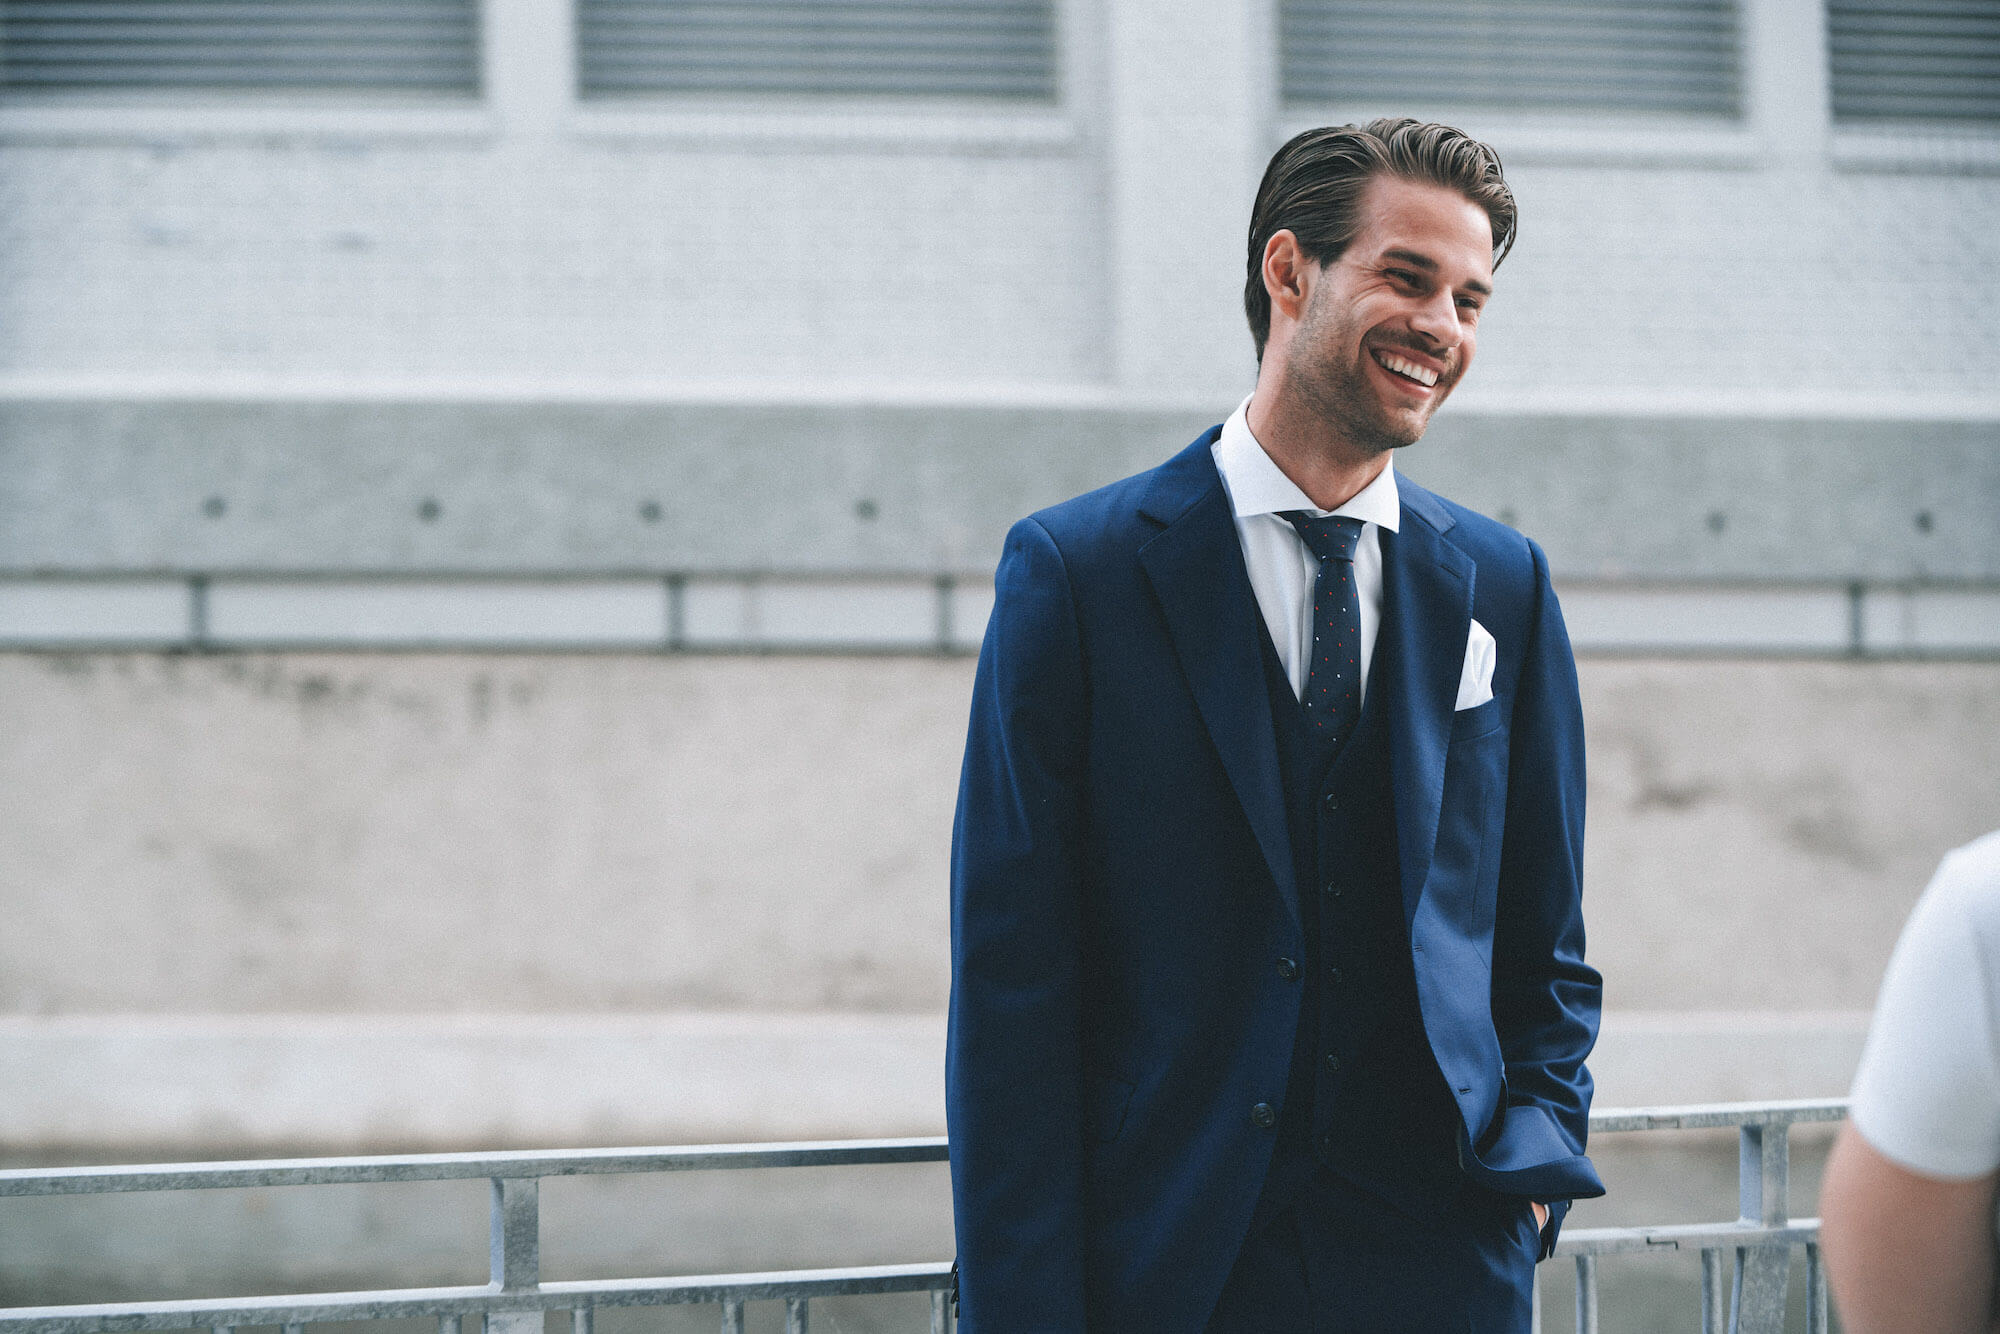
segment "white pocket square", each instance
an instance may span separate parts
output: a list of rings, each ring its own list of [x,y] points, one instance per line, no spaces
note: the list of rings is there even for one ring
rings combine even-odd
[[[1497,653],[1495,639],[1477,620],[1471,620],[1454,710],[1461,711],[1485,703],[1493,698],[1492,679]]]

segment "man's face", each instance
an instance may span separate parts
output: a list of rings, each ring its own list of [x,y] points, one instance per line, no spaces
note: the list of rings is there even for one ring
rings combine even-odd
[[[1454,190],[1380,175],[1365,190],[1360,204],[1361,226],[1345,253],[1318,271],[1287,354],[1286,389],[1370,455],[1415,442],[1472,361],[1478,316],[1492,289],[1491,224],[1483,209]]]

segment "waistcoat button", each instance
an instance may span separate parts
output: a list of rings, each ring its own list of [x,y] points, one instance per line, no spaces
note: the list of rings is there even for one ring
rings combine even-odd
[[[1325,809],[1329,812],[1336,812],[1339,808],[1339,804],[1337,794],[1329,792],[1324,799],[1324,803]]]
[[[1290,981],[1295,979],[1298,974],[1298,968],[1294,960],[1287,958],[1279,958],[1276,964],[1277,975],[1283,980]]]
[[[1250,1117],[1252,1124],[1261,1129],[1268,1129],[1275,1125],[1277,1119],[1276,1112],[1269,1103],[1259,1102],[1253,1106],[1250,1112]]]
[[[1326,1062],[1329,1069],[1337,1072],[1340,1068],[1340,1061],[1337,1054],[1329,1053],[1326,1057]]]

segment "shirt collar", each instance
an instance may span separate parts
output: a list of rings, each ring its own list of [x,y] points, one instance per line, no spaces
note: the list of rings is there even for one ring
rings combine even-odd
[[[1395,533],[1399,529],[1400,501],[1393,462],[1389,462],[1372,482],[1334,511],[1320,510],[1275,463],[1248,427],[1247,410],[1251,399],[1246,397],[1224,423],[1212,453],[1236,517],[1301,509],[1316,516],[1341,515],[1372,522]]]

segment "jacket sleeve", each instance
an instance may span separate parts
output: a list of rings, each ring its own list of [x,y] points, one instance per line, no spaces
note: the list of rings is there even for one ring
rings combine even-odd
[[[1087,699],[1085,667],[1071,584],[1062,556],[1045,527],[1029,518],[1010,531],[996,577],[996,598],[978,664],[953,837],[951,934],[953,970],[946,1068],[947,1103],[959,1268],[960,1328],[967,1334],[1083,1333],[1085,1322],[1082,1248],[1079,1001],[1081,868],[1084,862]]]
[[[1581,906],[1585,771],[1583,720],[1572,653],[1542,551],[1530,542],[1535,581],[1523,661],[1513,704],[1506,812],[1498,887],[1491,1000],[1506,1082],[1506,1137],[1524,1148],[1540,1140],[1535,1158],[1556,1158],[1528,1192],[1547,1201],[1602,1194],[1604,1188],[1584,1155],[1592,1082],[1584,1061],[1595,1042],[1601,1005],[1601,976],[1584,962],[1585,937]],[[1552,1247],[1566,1209],[1555,1209],[1544,1233],[1544,1254]]]

